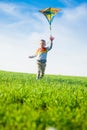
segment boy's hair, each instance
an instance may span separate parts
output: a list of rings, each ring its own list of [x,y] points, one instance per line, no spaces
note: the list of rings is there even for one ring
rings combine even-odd
[[[45,43],[46,43],[46,41],[42,39],[40,40]]]

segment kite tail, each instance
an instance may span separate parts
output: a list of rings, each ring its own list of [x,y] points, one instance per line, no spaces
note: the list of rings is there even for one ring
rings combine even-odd
[[[52,36],[52,28],[50,23],[50,36]]]

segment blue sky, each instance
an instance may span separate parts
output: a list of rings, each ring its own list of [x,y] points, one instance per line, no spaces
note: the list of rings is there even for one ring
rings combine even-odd
[[[52,24],[52,33],[55,38],[53,48],[48,54],[48,59],[47,64],[46,73],[51,74],[70,75],[87,76],[87,35],[87,4],[86,0],[77,0],[79,1],[73,0],[41,0],[1,0],[0,3],[0,70],[15,71],[19,72],[36,73],[36,60],[34,59],[28,59],[28,56],[34,54],[34,53],[39,45],[39,41],[43,38],[47,41],[47,47],[49,44],[49,25],[46,19],[42,14],[38,12],[38,10],[49,7],[57,7],[62,9],[62,11],[58,14],[55,17]]]

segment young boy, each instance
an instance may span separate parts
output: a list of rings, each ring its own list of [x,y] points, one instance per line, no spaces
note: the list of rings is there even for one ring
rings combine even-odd
[[[40,46],[37,50],[35,55],[31,56],[29,56],[29,58],[33,58],[36,57],[37,61],[37,75],[36,79],[39,79],[43,77],[44,75],[46,65],[47,57],[47,52],[51,50],[52,49],[54,37],[51,36],[50,39],[51,42],[49,47],[46,47],[46,41],[42,39],[41,41],[40,39]]]

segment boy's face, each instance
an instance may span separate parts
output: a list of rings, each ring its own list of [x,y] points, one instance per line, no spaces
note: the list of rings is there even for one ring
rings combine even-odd
[[[40,47],[42,48],[46,46],[46,42],[42,40],[40,42]]]

